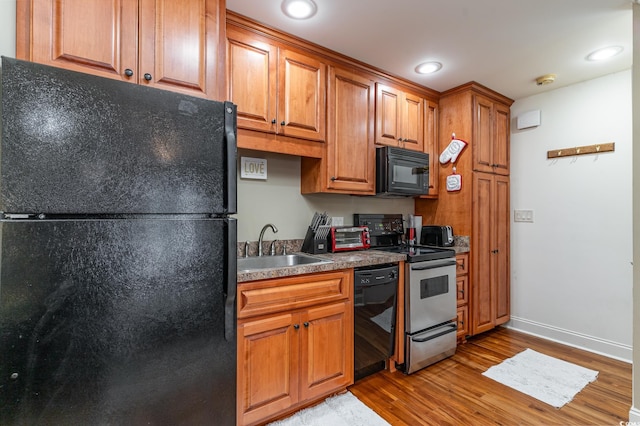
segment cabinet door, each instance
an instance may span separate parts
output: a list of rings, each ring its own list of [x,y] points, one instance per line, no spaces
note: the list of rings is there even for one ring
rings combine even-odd
[[[424,151],[424,129],[423,125],[424,121],[423,112],[423,99],[419,96],[404,92],[401,101],[401,110],[402,128],[401,133],[402,141],[401,146],[404,148],[422,152]]]
[[[32,18],[30,40],[17,40],[22,46],[18,50],[26,56],[20,58],[52,66],[98,75],[103,77],[128,80],[124,73],[127,68],[136,76],[138,71],[137,59],[138,51],[137,39],[138,23],[138,0],[44,0],[42,1],[23,2],[17,6],[23,8],[31,7]],[[29,26],[28,22],[18,22],[19,30],[21,25]],[[27,31],[17,31],[22,35]]]
[[[237,407],[240,424],[249,424],[269,417],[290,407],[298,401],[298,342],[300,331],[294,328],[298,317],[287,313],[254,320],[248,320],[238,325],[238,396]]]
[[[424,123],[424,152],[429,153],[429,189],[428,196],[433,197],[438,195],[439,167],[438,130],[438,106],[435,102],[424,100],[424,114],[425,118]]]
[[[492,205],[493,175],[484,173],[473,173],[473,217],[472,236],[473,246],[471,251],[473,263],[471,283],[472,287],[472,319],[471,329],[473,335],[492,329],[495,325],[495,302],[494,298],[495,288],[495,283],[492,282],[491,273],[493,259],[494,241],[492,237],[494,230],[494,219],[492,215],[493,210]]]
[[[495,302],[496,306],[495,321],[496,325],[502,324],[506,322],[510,319],[510,214],[510,201],[509,178],[504,176],[495,176],[494,197],[493,205],[494,229],[494,241],[495,252],[493,255],[493,262],[492,279],[495,283]]]
[[[496,102],[494,113],[494,125],[493,156],[493,172],[502,175],[510,175],[510,170],[509,164],[510,160],[510,145],[509,141],[510,129],[510,108]]]
[[[320,141],[324,141],[326,134],[326,81],[327,77],[326,64],[315,58],[285,49],[280,49],[278,64],[279,69],[278,110],[279,132],[287,136]]]
[[[307,400],[347,386],[353,383],[354,366],[353,361],[353,308],[351,302],[342,302],[315,308],[311,308],[301,314],[301,329],[300,394],[301,400]]]
[[[473,148],[473,170],[491,173],[493,172],[493,166],[494,162],[493,157],[493,138],[494,126],[492,117],[494,105],[490,100],[479,95],[474,95],[474,123],[473,138],[472,142],[475,146]]]
[[[277,76],[277,48],[268,43],[230,26],[227,30],[227,99],[237,105],[237,128],[245,128],[270,133],[275,133],[277,126],[276,94]]]
[[[472,251],[473,260],[472,293],[472,333],[476,334],[486,331],[509,320],[510,316],[510,282],[509,223],[510,219],[509,200],[509,178],[504,176],[482,173],[474,173],[473,216],[473,230],[472,240],[474,244]]]
[[[375,194],[375,188],[374,106],[375,96],[374,83],[371,79],[349,72],[331,67],[330,74],[328,135],[327,142],[327,185],[328,189],[342,190],[366,194]]]
[[[139,37],[140,49],[137,82],[158,88],[181,92],[194,96],[220,99],[224,97],[222,92],[224,71],[224,48],[220,46],[220,40],[224,40],[224,18],[225,2],[218,0],[140,0],[140,14]]]
[[[400,118],[402,92],[394,88],[380,84],[376,84],[376,98],[375,143],[383,145],[398,146],[401,138],[401,116]]]

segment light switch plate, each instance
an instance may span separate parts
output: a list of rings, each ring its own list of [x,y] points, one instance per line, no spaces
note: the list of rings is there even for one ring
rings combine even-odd
[[[526,222],[533,223],[533,210],[514,210],[514,222]]]

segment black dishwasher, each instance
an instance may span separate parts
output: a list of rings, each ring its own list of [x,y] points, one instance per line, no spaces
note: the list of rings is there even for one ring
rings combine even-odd
[[[386,265],[357,268],[354,274],[354,379],[357,380],[384,369],[388,358],[394,353],[396,313],[396,298],[398,283],[398,265]]]

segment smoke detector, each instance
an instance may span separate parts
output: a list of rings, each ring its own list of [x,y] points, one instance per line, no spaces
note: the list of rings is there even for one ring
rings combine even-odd
[[[556,74],[546,74],[536,79],[536,84],[539,86],[546,85],[550,84],[554,82],[556,78]]]

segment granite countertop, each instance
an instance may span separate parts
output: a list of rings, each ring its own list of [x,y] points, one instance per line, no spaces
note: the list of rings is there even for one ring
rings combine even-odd
[[[393,253],[372,249],[368,250],[354,251],[334,253],[318,254],[314,254],[313,256],[331,261],[331,263],[327,263],[307,265],[302,265],[263,269],[248,271],[239,271],[237,274],[237,283],[290,276],[331,271],[336,270],[391,263],[395,263],[407,260],[404,254]],[[470,251],[468,245],[457,244],[453,247],[446,247],[455,250],[456,254]]]
[[[303,265],[256,270],[237,272],[237,282],[239,283],[258,280],[329,271],[390,263],[394,263],[407,260],[404,254],[391,253],[375,250],[363,250],[361,251],[355,251],[335,253],[317,254],[311,255],[313,256],[331,261],[331,263],[326,263],[314,265]]]

